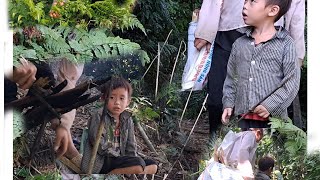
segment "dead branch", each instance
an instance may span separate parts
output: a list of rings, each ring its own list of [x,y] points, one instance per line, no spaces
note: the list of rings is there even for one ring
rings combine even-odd
[[[155,149],[151,142],[146,134],[139,121],[138,121],[135,123],[143,139],[147,145],[149,149],[153,151],[154,153],[158,154]]]

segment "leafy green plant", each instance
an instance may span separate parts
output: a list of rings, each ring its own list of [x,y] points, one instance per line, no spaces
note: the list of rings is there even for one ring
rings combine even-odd
[[[112,175],[100,174],[95,174],[93,175],[80,175],[81,180],[106,180],[104,179],[113,180],[121,180],[123,179],[121,175],[116,175],[110,174]]]
[[[25,167],[20,167],[22,168],[16,168],[14,171],[14,179],[18,179],[22,178],[28,180],[62,180],[62,176],[61,176],[59,171],[56,169],[50,172],[45,172],[47,173],[33,175],[30,171],[30,169]]]
[[[315,153],[310,154],[305,158],[304,163],[306,167],[305,168],[307,172],[305,178],[306,179],[320,179],[320,165],[319,167],[320,159],[320,151],[313,152]]]
[[[291,121],[287,122],[284,121],[279,119],[271,118],[271,125],[272,133],[276,131],[277,131],[286,138],[284,146],[287,152],[289,152],[289,155],[301,155],[302,152],[304,154],[306,150],[307,136],[305,132],[297,127],[293,125]]]
[[[75,29],[68,27],[64,27],[60,26],[56,28],[51,28],[41,25],[37,25],[35,29],[31,30],[32,32],[21,34],[21,31],[17,31],[15,34],[17,41],[14,47],[13,60],[14,58],[14,64],[18,64],[18,59],[22,56],[29,59],[46,61],[65,58],[76,63],[82,63],[90,61],[94,58],[107,60],[136,54],[142,64],[149,61],[149,58],[146,52],[142,50],[139,44],[131,42],[129,40],[118,37],[111,37],[110,32],[105,29],[91,29],[89,32],[82,29]],[[36,31],[39,34],[40,38],[34,38],[33,35]]]
[[[58,0],[56,4],[51,4],[44,0],[40,1],[26,0],[10,0],[9,3],[10,26],[13,28],[20,27],[33,26],[37,24],[52,26],[58,24],[64,26],[68,26],[86,29],[93,26],[96,27],[101,27],[109,29],[122,29],[120,30],[138,28],[145,34],[146,34],[144,27],[136,17],[130,12],[135,3],[135,0],[128,0],[120,2],[119,1],[111,0],[97,1],[93,3],[88,0],[70,0],[65,2],[61,0]]]
[[[305,178],[307,170],[304,165],[306,161],[306,147],[307,137],[305,132],[292,124],[291,119],[287,122],[283,120],[279,119],[271,118],[271,130],[270,135],[265,136],[259,146],[257,150],[257,157],[261,157],[266,155],[270,155],[274,157],[276,161],[276,167],[281,173],[284,179],[294,179]]]
[[[148,98],[142,97],[132,97],[132,100],[130,108],[131,112],[132,112],[136,119],[142,122],[145,122],[153,120],[156,118],[159,118],[159,113],[152,109],[152,104]]]

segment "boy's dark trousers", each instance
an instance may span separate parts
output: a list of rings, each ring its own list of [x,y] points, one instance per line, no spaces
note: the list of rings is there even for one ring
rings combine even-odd
[[[243,35],[243,34],[235,30],[229,31],[220,31],[217,33],[215,41],[211,66],[208,76],[208,104],[210,133],[210,137],[214,136],[215,132],[221,125],[221,118],[223,110],[222,100],[223,92],[223,86],[227,71],[227,66],[232,47],[232,45],[235,41],[237,39]]]

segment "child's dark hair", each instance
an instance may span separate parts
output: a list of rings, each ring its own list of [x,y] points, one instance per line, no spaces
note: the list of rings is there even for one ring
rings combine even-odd
[[[276,17],[275,22],[279,20],[284,14],[286,14],[289,9],[291,5],[292,0],[266,0],[266,6],[273,5],[278,5],[280,9],[279,8],[279,12]]]
[[[103,93],[102,97],[103,99],[107,99],[113,90],[117,89],[118,88],[124,88],[128,93],[128,98],[131,98],[132,92],[133,91],[132,88],[131,84],[125,79],[121,77],[112,77],[108,82],[104,84],[100,87],[100,91]]]
[[[274,159],[268,156],[264,156],[266,157],[261,157],[263,158],[259,159],[258,163],[258,167],[260,171],[265,171],[269,169],[274,167],[275,162]]]

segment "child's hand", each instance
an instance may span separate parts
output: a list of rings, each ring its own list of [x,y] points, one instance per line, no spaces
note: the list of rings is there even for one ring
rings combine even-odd
[[[260,105],[258,106],[254,109],[254,113],[258,114],[260,117],[267,118],[270,114],[268,111],[264,106]]]
[[[222,119],[221,119],[223,124],[226,125],[229,123],[229,120],[231,116],[232,112],[233,109],[231,108],[225,108],[222,115]]]

